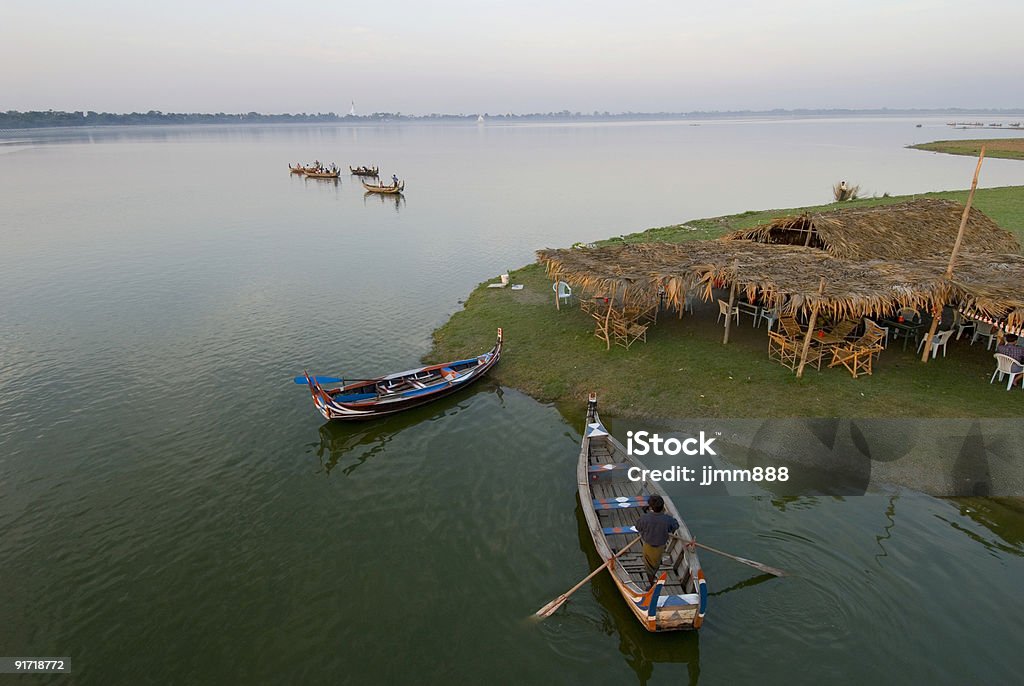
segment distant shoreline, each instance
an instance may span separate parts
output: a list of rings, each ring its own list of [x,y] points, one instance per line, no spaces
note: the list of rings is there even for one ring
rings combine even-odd
[[[951,140],[944,140],[906,146],[913,149],[957,155],[978,156],[982,145],[986,146],[986,157],[1024,160],[1024,138],[997,138],[993,139]]]
[[[481,116],[485,122],[544,122],[719,120],[761,118],[834,118],[848,117],[923,116],[1024,117],[1024,109],[818,109],[664,112],[647,113],[637,112],[612,113],[607,111],[586,113],[564,110],[557,112],[517,114],[474,113],[414,115],[400,113],[378,112],[366,115],[340,115],[333,112],[323,113],[266,114],[254,112],[244,113],[168,113],[158,111],[118,113],[72,111],[14,111],[0,112],[0,130],[113,126],[277,124],[318,123],[376,124],[391,122],[477,122]]]

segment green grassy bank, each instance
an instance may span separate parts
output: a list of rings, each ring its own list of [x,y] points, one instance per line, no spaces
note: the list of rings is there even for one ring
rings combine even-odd
[[[489,289],[482,283],[467,299],[465,307],[434,333],[434,346],[427,361],[455,359],[490,347],[496,327],[504,327],[506,340],[504,359],[490,374],[503,384],[517,388],[542,401],[580,400],[592,389],[602,396],[602,406],[618,416],[676,418],[702,416],[733,417],[1018,417],[1024,415],[1024,392],[988,384],[995,362],[981,341],[972,347],[964,340],[951,342],[947,356],[922,365],[912,350],[903,351],[900,342],[892,343],[877,362],[873,376],[854,379],[842,368],[805,371],[803,380],[767,358],[766,328],[754,329],[748,316],[733,331],[729,345],[722,345],[722,326],[716,323],[717,307],[705,304],[683,319],[664,317],[648,330],[647,343],[636,343],[628,350],[615,346],[606,351],[604,341],[593,337],[593,320],[574,304],[556,311],[551,284],[540,265],[534,264],[512,272],[512,282],[524,284],[524,290]],[[622,236],[610,241],[681,241],[716,237],[730,230],[751,226],[778,215],[832,207],[824,206],[753,212],[694,221]],[[1012,230],[1024,241],[1024,186],[979,190],[974,203],[999,224]],[[894,203],[908,198],[861,199],[847,204],[865,205]],[[965,201],[966,190],[927,195]]]
[[[986,145],[986,157],[1017,159],[1024,159],[1024,138],[1008,138],[1002,139],[948,140],[938,141],[908,146],[914,149],[960,155],[979,156],[982,144]]]

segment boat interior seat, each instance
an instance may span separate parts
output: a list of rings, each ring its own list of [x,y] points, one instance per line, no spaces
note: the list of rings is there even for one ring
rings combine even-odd
[[[595,510],[608,510],[621,509],[642,508],[647,506],[648,502],[648,496],[644,495],[643,496],[621,497],[606,499],[593,499],[593,505]]]

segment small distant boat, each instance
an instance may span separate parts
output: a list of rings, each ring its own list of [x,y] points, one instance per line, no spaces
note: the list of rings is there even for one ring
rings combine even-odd
[[[294,167],[289,164],[289,169],[291,173],[300,174],[306,174],[306,168],[300,165]]]
[[[369,184],[363,181],[362,184],[366,191],[374,193],[389,194],[396,194],[404,191],[404,181],[394,184],[385,185],[379,184]]]
[[[326,420],[366,420],[385,416],[422,405],[455,392],[485,375],[500,359],[503,336],[499,327],[496,342],[491,350],[477,357],[396,373],[370,380],[363,380],[326,391],[317,378],[307,372],[304,376],[317,410]]]
[[[304,172],[308,178],[327,179],[335,179],[339,178],[340,170],[330,171],[325,170],[319,171],[312,171],[308,169]]]
[[[349,165],[350,173],[357,176],[375,177],[379,177],[379,167],[372,167],[362,166],[354,168]]]
[[[916,128],[922,128],[922,124],[916,124]]]
[[[1012,127],[1017,128],[1021,127],[1021,122],[1012,122],[1014,123],[1009,123],[1008,126]]]
[[[656,480],[634,481],[627,478],[630,467],[645,469],[644,465],[629,453],[603,426],[598,414],[596,394],[591,394],[588,402],[587,417],[577,468],[578,495],[594,546],[605,563],[637,536],[636,525],[650,497],[656,493],[664,499],[665,511],[679,522],[678,535],[687,541],[693,538],[679,512]],[[632,613],[648,631],[655,632],[700,628],[706,611],[708,592],[704,574],[695,548],[676,538],[671,538],[666,547],[658,579],[652,587],[649,583],[641,550],[633,549],[620,555],[609,568],[612,579]]]

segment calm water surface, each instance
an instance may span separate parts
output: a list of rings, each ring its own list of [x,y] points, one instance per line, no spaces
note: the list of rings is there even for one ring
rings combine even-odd
[[[910,142],[993,134],[954,130],[927,118],[572,125],[145,128],[5,133],[0,138],[0,637],[0,655],[68,655],[78,683],[464,682],[675,683],[800,680],[914,682],[1008,681],[1019,677],[1024,616],[1024,518],[1011,502],[939,500],[905,491],[855,498],[699,497],[680,494],[679,507],[705,543],[790,570],[785,581],[769,580],[725,559],[703,556],[714,598],[700,635],[651,636],[642,631],[603,576],[540,626],[523,619],[586,574],[596,562],[575,503],[574,471],[583,401],[553,408],[488,382],[453,398],[380,422],[325,426],[292,376],[304,368],[360,376],[414,366],[429,347],[430,335],[478,282],[533,259],[533,250],[746,209],[825,202],[833,182],[844,178],[872,192],[898,194],[967,186],[974,161],[903,149]],[[405,201],[364,196],[356,179],[322,182],[288,175],[286,163],[313,159],[375,165],[408,179]],[[1024,164],[988,159],[981,185],[1024,184]]]

